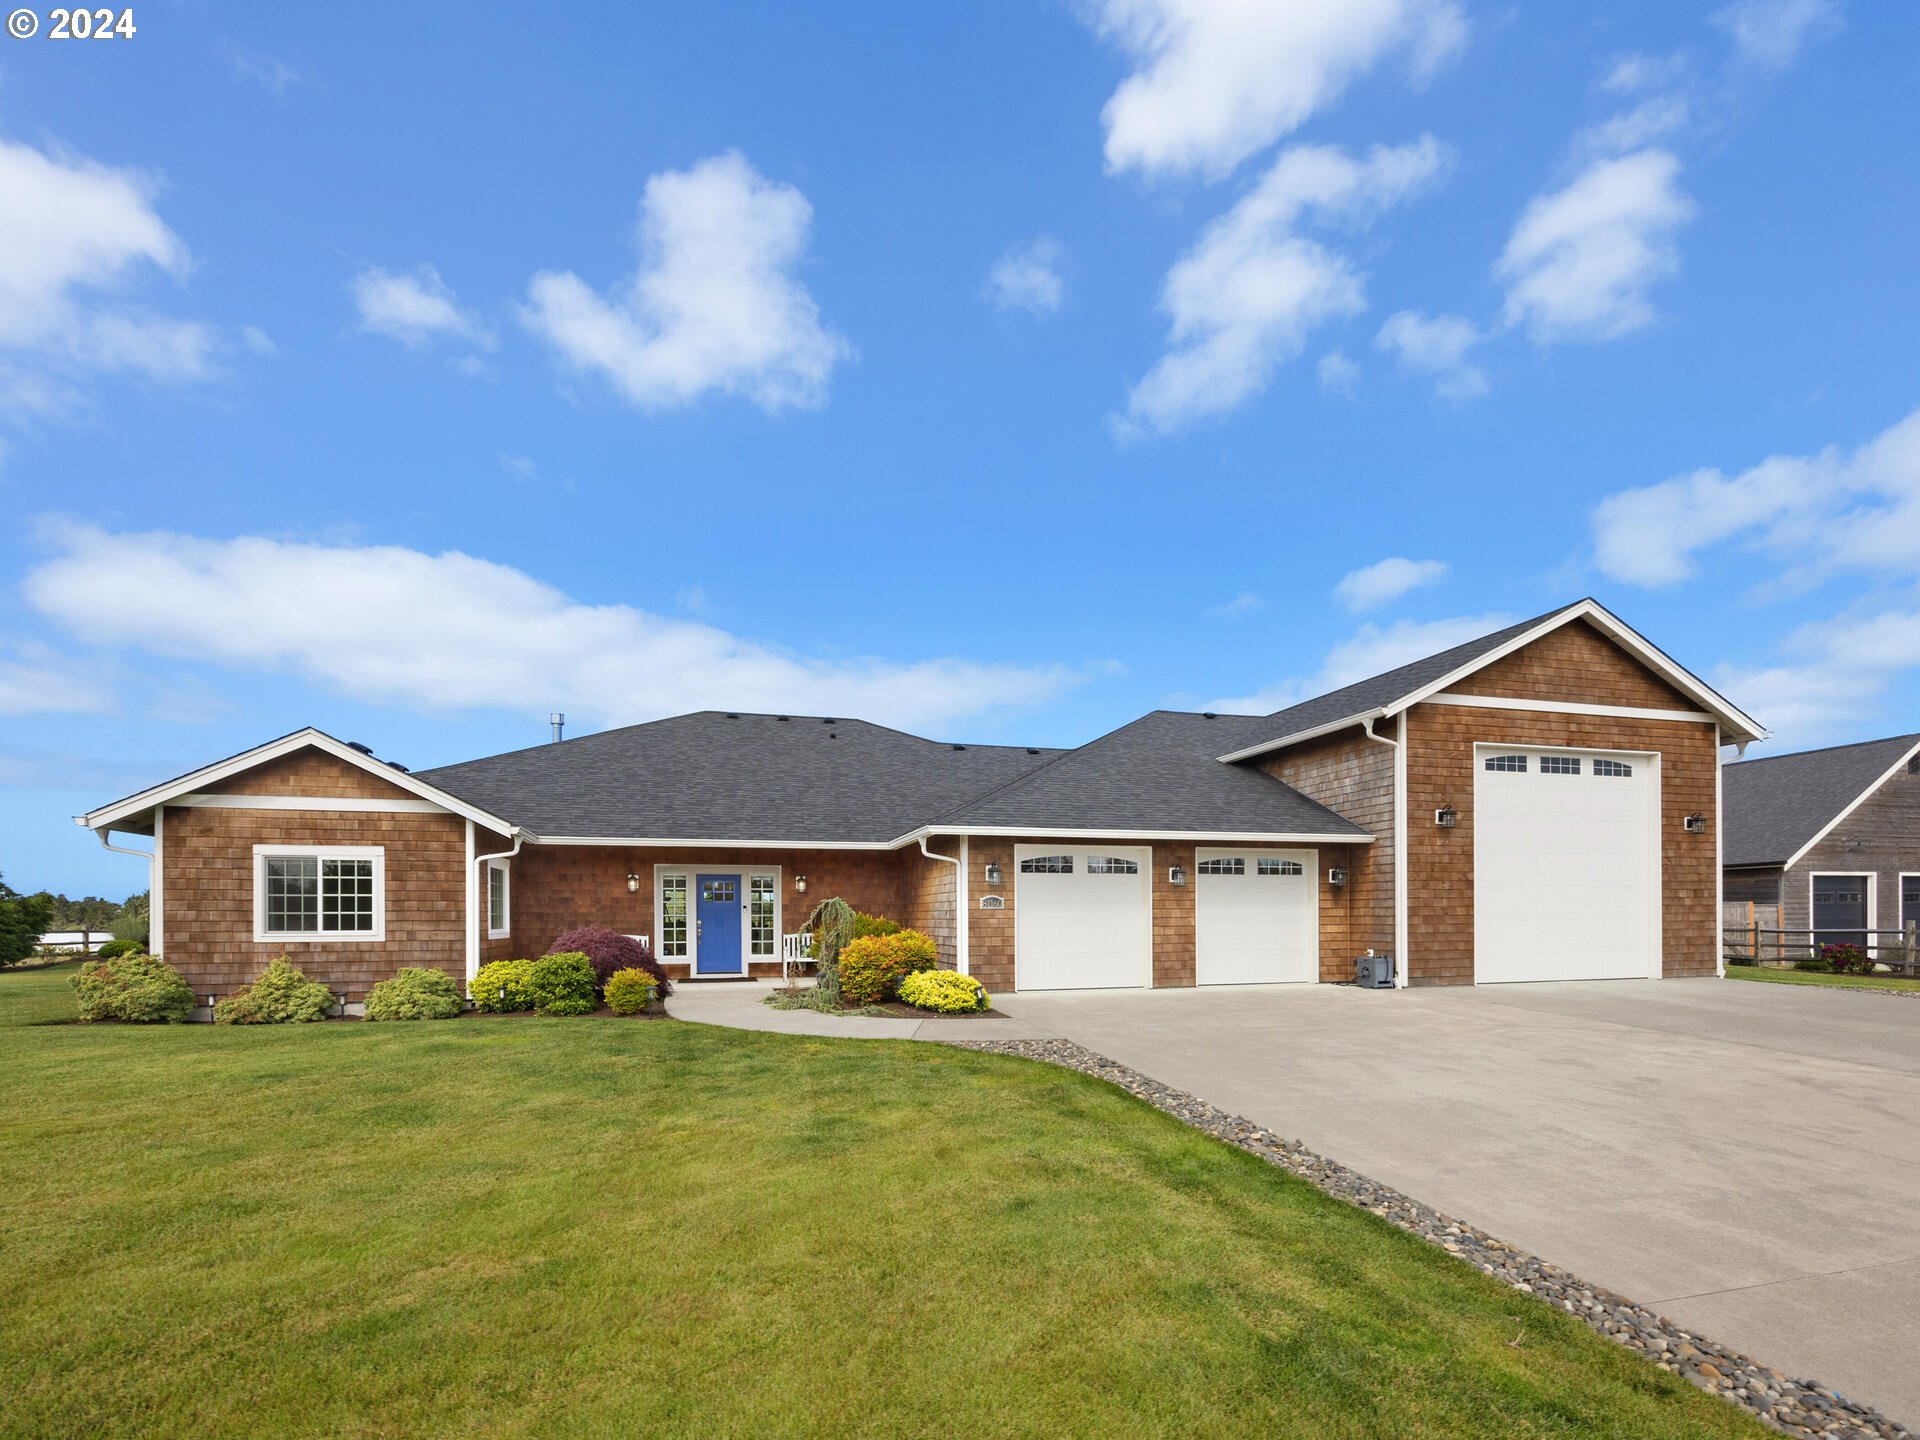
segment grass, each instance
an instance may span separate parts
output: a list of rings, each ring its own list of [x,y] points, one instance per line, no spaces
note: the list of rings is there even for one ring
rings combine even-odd
[[[0,1385],[8,1437],[771,1436],[1761,1436],[1749,1417],[1422,1243],[1099,1082],[1051,1067],[931,1045],[745,1033],[674,1022],[492,1018],[443,1023],[238,1028],[35,1025],[66,1011],[67,968],[0,975],[0,1316]]]
[[[1891,975],[1844,975],[1729,964],[1726,968],[1727,978],[1769,983],[1851,989],[1908,991],[1920,991],[1920,980]]]

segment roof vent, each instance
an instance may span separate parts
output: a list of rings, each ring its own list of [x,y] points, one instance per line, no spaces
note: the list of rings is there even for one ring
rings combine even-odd
[[[1037,755],[1042,752],[1036,747],[1026,747],[1026,753],[1030,755]]]
[[[780,715],[775,717],[776,720],[780,722],[786,722],[790,721],[791,717],[786,715]]]
[[[821,719],[821,723],[831,726],[837,724],[838,722],[835,718],[829,717]]]
[[[951,749],[956,752],[963,751],[967,748],[964,744],[951,744]]]
[[[1203,718],[1210,720],[1213,720],[1218,718],[1217,712],[1203,712]]]
[[[389,761],[382,762],[401,773],[411,773],[409,768],[399,762],[389,760]]]
[[[728,712],[724,717],[730,720],[736,720],[740,718],[739,712]]]
[[[371,748],[363,743],[350,741],[346,742],[348,747],[369,757],[373,756],[373,752]]]

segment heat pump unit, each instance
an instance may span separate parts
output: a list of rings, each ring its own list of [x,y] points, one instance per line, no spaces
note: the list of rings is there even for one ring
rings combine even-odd
[[[1357,958],[1355,962],[1355,983],[1358,988],[1375,989],[1390,989],[1394,987],[1394,964],[1392,956],[1368,954]]]

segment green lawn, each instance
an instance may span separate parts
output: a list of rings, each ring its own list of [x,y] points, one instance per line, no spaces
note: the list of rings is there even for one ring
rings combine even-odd
[[[1726,968],[1727,978],[1770,983],[1819,986],[1838,988],[1910,991],[1920,991],[1920,979],[1912,979],[1891,975],[1839,975],[1729,964]]]
[[[0,1407],[7,1436],[551,1436],[1761,1436],[1757,1422],[1433,1249],[1098,1082],[1051,1067],[923,1044],[747,1034],[670,1021],[499,1019],[271,1028],[33,1026],[65,1010],[65,968],[0,977],[0,1298]]]

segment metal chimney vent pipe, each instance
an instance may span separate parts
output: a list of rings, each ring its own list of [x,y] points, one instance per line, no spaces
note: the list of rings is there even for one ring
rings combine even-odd
[[[558,743],[562,740],[565,717],[563,713],[555,711],[550,713],[550,722],[552,729],[552,743]]]

